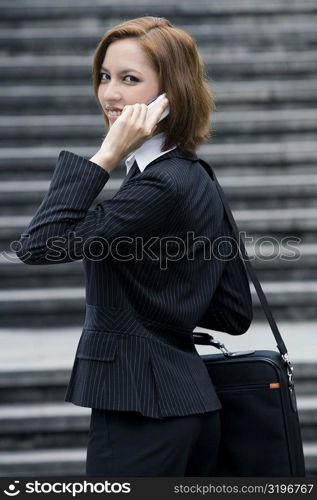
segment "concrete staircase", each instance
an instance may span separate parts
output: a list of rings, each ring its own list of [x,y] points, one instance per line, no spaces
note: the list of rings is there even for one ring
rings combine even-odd
[[[313,0],[267,0],[227,0],[167,1],[61,0],[52,3],[47,0],[10,0],[0,6],[0,61],[1,67],[0,128],[0,302],[2,361],[0,371],[0,475],[16,475],[83,474],[90,410],[63,403],[63,396],[84,315],[84,277],[81,262],[51,266],[25,266],[14,255],[14,244],[27,225],[47,190],[59,151],[66,149],[89,158],[98,148],[104,132],[103,121],[94,98],[90,75],[93,51],[105,30],[124,19],[147,15],[164,16],[190,33],[197,42],[206,65],[218,108],[211,118],[212,140],[199,148],[198,154],[211,164],[226,194],[240,231],[247,236],[247,252],[254,257],[254,266],[277,321],[286,323],[286,335],[295,324],[297,329],[291,336],[308,475],[317,475],[317,401],[316,378],[317,348],[313,333],[317,324],[317,145],[316,141],[317,115],[316,89],[317,85],[317,3]],[[120,186],[125,173],[123,162],[93,204],[112,197]],[[252,285],[255,321],[251,330],[259,340],[258,348],[263,348],[261,333],[266,326],[265,319]],[[248,348],[249,333],[239,340]],[[58,333],[62,333],[57,343],[59,350],[53,349]],[[37,356],[44,361],[39,368]]]

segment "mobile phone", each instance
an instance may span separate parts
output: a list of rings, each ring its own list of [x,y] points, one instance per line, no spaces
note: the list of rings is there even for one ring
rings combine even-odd
[[[166,96],[166,94],[162,92],[156,99],[152,101],[148,104],[147,119],[153,115],[157,109],[159,107],[160,107],[162,102]],[[170,110],[168,105],[164,110],[160,118],[157,123],[161,121],[163,119],[168,115]]]

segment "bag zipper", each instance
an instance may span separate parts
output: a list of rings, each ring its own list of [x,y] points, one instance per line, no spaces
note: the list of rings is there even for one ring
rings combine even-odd
[[[280,383],[276,382],[271,382],[273,383],[256,384],[240,385],[229,385],[215,386],[216,391],[222,392],[234,390],[240,390],[265,389],[263,388],[270,389],[279,389],[280,387]]]

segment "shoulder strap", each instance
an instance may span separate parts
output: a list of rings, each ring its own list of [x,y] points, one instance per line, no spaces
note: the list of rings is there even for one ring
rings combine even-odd
[[[277,343],[277,347],[282,355],[287,354],[287,350],[269,306],[265,295],[259,281],[249,260],[249,257],[246,251],[242,238],[239,238],[239,231],[224,193],[221,187],[211,166],[205,161],[200,158],[197,159],[202,165],[215,183],[229,221],[235,237],[246,268],[253,283],[259,298],[265,314]]]

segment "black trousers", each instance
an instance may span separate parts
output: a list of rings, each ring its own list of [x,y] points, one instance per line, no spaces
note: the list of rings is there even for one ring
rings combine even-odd
[[[98,476],[111,477],[156,477],[160,476],[183,477],[194,477],[213,476],[216,467],[220,438],[221,427],[219,410],[198,414],[168,417],[164,419],[157,419],[144,416],[140,412],[92,409],[91,415],[86,465],[86,475],[90,477]]]

